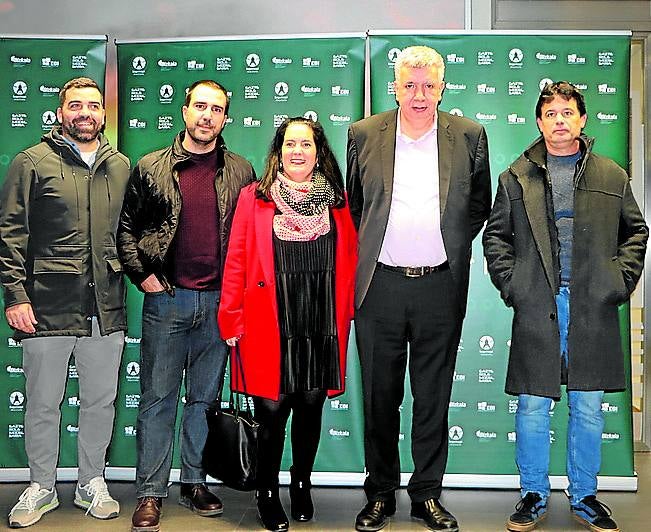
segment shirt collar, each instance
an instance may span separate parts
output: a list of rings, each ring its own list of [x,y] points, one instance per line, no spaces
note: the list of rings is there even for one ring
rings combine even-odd
[[[427,132],[417,139],[413,139],[407,136],[402,134],[401,121],[401,113],[398,109],[397,117],[396,134],[396,138],[406,143],[415,143],[420,142],[426,140],[430,136],[436,134],[438,127],[438,114],[439,113],[435,112],[434,117],[434,122],[431,128]]]

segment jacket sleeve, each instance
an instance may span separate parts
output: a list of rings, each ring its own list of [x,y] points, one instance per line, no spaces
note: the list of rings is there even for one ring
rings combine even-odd
[[[483,235],[483,247],[488,269],[492,282],[498,289],[502,298],[507,306],[511,306],[509,291],[511,277],[515,260],[513,229],[511,221],[510,200],[502,179],[500,177],[496,198]]]
[[[629,295],[634,290],[642,272],[649,231],[634,197],[628,179],[624,189],[620,219],[618,239],[618,260]]]
[[[244,297],[246,288],[247,266],[247,244],[248,224],[253,222],[253,208],[255,200],[255,186],[251,185],[241,191],[234,215],[222,280],[222,287],[217,318],[221,337],[225,339],[242,336],[244,332]]]
[[[347,170],[346,179],[349,207],[353,222],[356,229],[358,230],[362,214],[364,201],[363,191],[360,176],[356,141],[351,127],[348,132],[347,157]]]
[[[29,239],[29,205],[32,182],[36,172],[33,162],[25,153],[19,153],[14,159],[7,172],[0,199],[0,277],[4,290],[4,303],[6,308],[19,304],[30,302],[24,286],[27,277],[26,264]]]
[[[141,237],[141,220],[147,204],[146,190],[143,184],[141,165],[137,164],[132,170],[125,194],[117,232],[117,247],[118,255],[126,273],[136,287],[140,289],[141,283],[153,272],[146,272],[138,252],[138,243]]]
[[[344,222],[342,225],[345,234],[343,235],[342,242],[345,246],[346,252],[348,270],[347,275],[351,280],[352,284],[350,290],[349,305],[347,310],[352,318],[354,314],[354,292],[355,274],[358,260],[357,231],[354,225],[350,211],[349,202],[342,208],[345,209],[344,214]]]
[[[491,211],[491,179],[489,161],[489,154],[487,137],[485,129],[482,127],[480,132],[475,150],[474,159],[474,170],[472,178],[472,187],[470,201],[470,219],[473,240],[481,230]]]

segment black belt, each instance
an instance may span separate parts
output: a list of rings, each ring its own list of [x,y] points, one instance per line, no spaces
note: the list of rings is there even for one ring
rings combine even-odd
[[[436,266],[404,267],[387,265],[379,262],[377,264],[378,268],[399,273],[407,277],[415,278],[434,273],[444,271],[449,269],[449,265],[448,260]]]

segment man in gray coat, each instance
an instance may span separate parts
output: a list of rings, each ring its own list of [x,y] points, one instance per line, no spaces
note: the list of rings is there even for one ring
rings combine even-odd
[[[115,237],[121,206],[129,175],[129,160],[112,148],[102,134],[105,118],[102,95],[96,82],[88,78],[75,78],[62,86],[57,114],[60,125],[42,137],[42,142],[19,153],[9,167],[0,200],[0,277],[4,290],[5,317],[23,346],[23,368],[26,381],[25,442],[31,482],[9,514],[9,526],[26,527],[39,521],[43,514],[59,506],[55,485],[59,443],[60,406],[64,394],[70,357],[74,354],[79,380],[78,482],[73,503],[100,520],[118,517],[119,505],[109,494],[103,476],[107,448],[112,434],[117,383],[126,327],[124,278],[117,256]]]
[[[601,459],[601,440],[604,422],[601,406],[604,392],[625,389],[625,376],[617,307],[627,301],[641,275],[649,232],[635,200],[626,174],[615,162],[592,152],[594,139],[581,135],[587,119],[584,97],[572,84],[562,81],[545,85],[536,104],[536,121],[542,134],[500,177],[496,198],[483,238],[488,270],[505,303],[515,311],[505,392],[519,396],[516,417],[516,461],[520,473],[521,499],[506,525],[509,531],[532,531],[545,516],[550,489],[548,476],[550,406],[561,397],[561,384],[566,384],[569,409],[567,467],[571,510],[576,519],[594,531],[618,531],[609,509],[595,498]]]

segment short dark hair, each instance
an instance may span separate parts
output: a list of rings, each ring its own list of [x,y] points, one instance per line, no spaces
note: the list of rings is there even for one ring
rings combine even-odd
[[[71,89],[88,88],[92,88],[97,89],[100,94],[102,106],[103,104],[103,95],[101,90],[98,84],[93,79],[86,77],[77,77],[79,78],[74,78],[65,83],[59,93],[59,98],[60,106],[64,105],[67,92]]]
[[[257,188],[259,194],[268,198],[270,188],[278,172],[281,171],[282,149],[285,133],[290,124],[306,124],[312,131],[314,138],[317,154],[316,159],[319,165],[319,170],[325,177],[332,187],[335,195],[335,208],[343,206],[345,198],[342,175],[339,166],[326,138],[323,127],[319,122],[300,116],[285,119],[276,131],[268,152],[264,171]]]
[[[227,91],[224,86],[217,82],[213,80],[205,79],[207,80],[202,80],[196,81],[190,85],[190,86],[187,90],[185,99],[184,104],[185,107],[189,107],[193,91],[199,86],[207,86],[219,91],[223,93],[226,99],[226,103],[225,107],[224,114],[228,114],[230,103],[230,98]]]
[[[572,84],[566,81],[555,81],[557,82],[548,83],[543,87],[539,96],[535,111],[536,118],[542,118],[542,113],[541,111],[543,104],[549,103],[557,96],[559,96],[567,101],[574,99],[576,102],[578,110],[581,116],[586,115],[586,108],[583,94]]]

